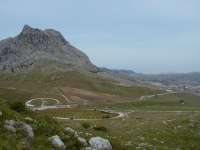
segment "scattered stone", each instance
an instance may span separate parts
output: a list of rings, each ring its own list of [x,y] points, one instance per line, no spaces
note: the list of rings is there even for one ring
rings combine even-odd
[[[13,120],[6,120],[4,126],[5,130],[6,128],[7,130],[12,132],[15,133],[16,131],[15,124],[17,123]]]
[[[158,141],[158,139],[157,138],[153,138],[154,141]]]
[[[89,133],[85,133],[86,136],[91,136],[93,134]]]
[[[69,127],[65,127],[67,128],[64,128],[64,132],[70,135],[75,137],[80,143],[81,145],[86,147],[87,145],[88,147],[88,144],[86,140],[86,139],[83,138],[78,135],[78,132],[73,129]]]
[[[137,149],[145,149],[143,150],[149,149],[153,149],[153,145],[152,145],[148,143],[139,143],[136,148]]]
[[[92,137],[89,141],[89,143],[91,147],[92,148],[98,150],[112,150],[112,147],[109,141],[109,140],[99,137]]]
[[[142,141],[145,141],[145,138],[141,136],[138,136],[138,139]]]
[[[19,122],[21,123],[18,123],[20,129],[24,131],[25,132],[27,137],[31,139],[35,138],[34,137],[34,133],[32,127],[30,125],[23,122]]]
[[[129,141],[125,143],[125,146],[132,146],[133,145],[131,141]]]
[[[191,122],[188,126],[191,128],[194,128],[196,126],[192,123]]]
[[[164,141],[160,141],[161,145],[162,144],[166,143]]]
[[[178,125],[177,128],[182,128],[184,126]]]
[[[26,143],[27,147],[31,147],[33,138],[34,138],[34,134],[33,130],[31,126],[23,122],[19,122],[12,120],[6,120],[4,126],[4,128],[14,133],[16,133],[17,130],[21,130],[24,131],[25,135],[26,134],[27,141]]]
[[[53,136],[48,139],[54,147],[61,150],[65,150],[66,146],[65,145],[58,135],[54,135],[56,136]]]
[[[173,122],[173,120],[167,120],[167,122]]]
[[[166,125],[167,125],[167,122],[166,121],[162,121],[163,124]]]
[[[75,136],[73,137],[78,137],[78,132],[73,129],[69,127],[65,127],[67,128],[64,128],[64,132],[68,134]]]
[[[90,147],[86,147],[81,149],[82,150],[98,150]]]
[[[138,147],[148,147],[148,143],[140,143],[139,142]]]
[[[86,140],[87,139],[85,139],[81,137],[77,137],[77,139],[80,143],[82,146],[88,146],[88,144]]]

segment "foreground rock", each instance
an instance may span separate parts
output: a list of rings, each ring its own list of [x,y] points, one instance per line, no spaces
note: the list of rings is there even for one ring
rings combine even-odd
[[[11,132],[15,133],[16,131],[16,127],[15,129],[16,122],[13,120],[6,120],[4,126],[4,128]]]
[[[69,127],[65,127],[67,128],[64,128],[64,132],[67,134],[72,136],[77,139],[82,146],[83,146],[85,147],[80,150],[112,150],[112,147],[109,141],[109,140],[99,137],[94,137],[89,140],[89,146],[87,140],[79,136],[78,132],[73,129]]]
[[[71,135],[75,137],[78,137],[78,132],[73,129],[69,127],[65,127],[67,128],[64,128],[64,132]]]
[[[30,125],[23,122],[21,122],[17,125],[20,126],[17,128],[19,128],[25,132],[27,137],[30,139],[33,139],[34,137],[34,133],[32,127]]]
[[[65,127],[67,128],[64,128],[64,132],[69,135],[72,136],[77,139],[80,144],[85,147],[88,146],[87,140],[82,137],[79,136],[77,131],[76,131],[73,129],[69,127]]]
[[[65,145],[58,135],[54,135],[56,136],[53,136],[48,139],[56,149],[63,150],[65,150],[66,146]]]
[[[79,136],[78,138],[77,136],[77,139],[81,145],[86,147],[87,145],[88,147],[88,144],[86,140],[86,139],[83,138]]]
[[[109,140],[99,137],[94,137],[90,139],[89,142],[90,145],[92,150],[95,150],[93,149],[98,150],[112,150],[112,147],[109,141]]]
[[[27,124],[24,122],[20,122],[13,120],[6,120],[4,126],[4,128],[11,132],[16,133],[17,130],[21,131],[20,130],[24,132],[26,136],[26,141],[27,139],[26,143],[27,147],[31,147],[33,139],[34,139],[34,133],[32,127],[28,124]]]

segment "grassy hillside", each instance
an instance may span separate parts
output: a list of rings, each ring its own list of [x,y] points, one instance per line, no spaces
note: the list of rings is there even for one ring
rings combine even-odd
[[[22,121],[27,123],[33,127],[34,133],[35,135],[33,140],[33,144],[31,148],[31,150],[49,150],[53,149],[51,144],[48,140],[48,138],[55,135],[59,135],[69,149],[74,150],[79,150],[81,146],[76,139],[67,135],[63,133],[63,128],[65,127],[50,118],[44,115],[38,114],[36,114],[25,109],[16,109],[17,107],[12,107],[13,105],[8,104],[8,102],[4,100],[0,99],[0,111],[2,112],[2,116],[0,116],[0,149],[3,150],[24,150],[26,149],[24,144],[25,140],[25,136],[23,132],[21,131],[17,131],[16,134],[13,133],[5,129],[4,126],[5,120],[9,120],[11,119],[17,121]],[[33,121],[29,121],[25,120],[26,117],[30,117],[35,120]],[[18,105],[18,107],[24,107],[22,105]]]
[[[50,95],[57,95],[56,90],[55,92],[55,87],[70,87],[84,89],[93,91],[98,92],[111,94],[128,97],[137,97],[143,95],[153,94],[161,92],[159,90],[153,89],[147,87],[139,86],[135,86],[129,87],[121,86],[112,81],[103,79],[99,77],[95,74],[84,73],[72,72],[65,72],[67,73],[59,74],[54,74],[48,75],[36,73],[28,74],[18,74],[10,76],[8,75],[1,75],[0,78],[0,83],[1,87],[17,88],[16,90],[20,90],[22,91],[15,94],[19,94],[23,91],[30,96],[32,92],[33,93]],[[10,92],[4,90],[0,87],[0,91],[4,96],[8,92]],[[8,95],[13,95],[11,91]],[[5,97],[8,98],[10,97]]]
[[[81,133],[81,136],[87,139],[94,136],[100,136],[110,140],[114,150],[153,149],[164,149],[168,150],[175,149],[181,149],[185,150],[192,149],[199,149],[200,131],[199,127],[200,123],[199,116],[200,118],[199,108],[200,104],[199,97],[189,94],[175,94],[160,96],[156,96],[142,101],[128,102],[99,105],[80,106],[76,108],[68,109],[49,110],[36,113],[31,112],[25,109],[18,109],[19,103],[16,108],[17,102],[22,99],[26,99],[27,97],[32,96],[32,92],[26,92],[19,90],[15,90],[12,92],[8,89],[4,89],[4,92],[0,92],[0,97],[9,98],[9,101],[0,99],[0,110],[3,114],[0,118],[0,149],[15,149],[13,150],[23,149],[24,134],[20,132],[16,134],[8,132],[3,126],[6,119],[12,119],[26,122],[25,117],[30,117],[37,121],[31,122],[27,122],[34,128],[35,136],[32,149],[35,150],[51,149],[51,145],[48,141],[48,137],[58,134],[68,147],[72,150],[77,150],[81,148],[78,142],[74,139],[68,136],[63,133],[63,128],[69,126],[75,129]],[[134,109],[134,112],[128,114],[126,118],[108,119],[116,115],[110,113],[110,117],[103,117],[109,115],[95,110],[104,108],[105,107],[115,111],[127,112]],[[49,118],[53,116],[62,117],[68,117],[73,119],[58,122]],[[80,118],[84,119],[87,118],[91,120],[73,120]],[[92,120],[93,119],[101,119],[99,120]],[[13,99],[12,103],[9,102]]]
[[[104,105],[92,106],[90,107],[106,108],[104,107],[114,110],[122,111],[133,110],[138,111],[136,110],[143,111],[187,111],[200,110],[200,97],[192,94],[180,93],[176,93],[178,94],[172,94],[160,96],[155,96],[151,98],[147,98],[146,100],[137,101],[118,103],[108,104]]]

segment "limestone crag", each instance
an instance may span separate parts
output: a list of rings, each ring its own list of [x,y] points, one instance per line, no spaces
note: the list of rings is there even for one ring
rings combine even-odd
[[[52,29],[43,30],[39,29],[33,28],[27,25],[26,24],[20,34],[13,38],[10,38],[0,41],[0,71],[11,72],[11,73],[16,72],[28,71],[33,69],[35,67],[41,66],[49,69],[52,65],[55,70],[57,69],[63,71],[74,70],[81,70],[93,72],[97,72],[97,67],[91,63],[88,57],[82,52],[78,49],[74,47],[67,41],[65,39],[59,32]]]

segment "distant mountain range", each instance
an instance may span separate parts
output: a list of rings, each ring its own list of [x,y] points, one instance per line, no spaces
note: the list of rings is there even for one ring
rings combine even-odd
[[[137,78],[140,79],[145,79],[146,81],[157,82],[162,83],[164,85],[177,85],[175,84],[184,85],[191,85],[195,86],[200,85],[200,73],[196,72],[192,72],[194,73],[184,73],[168,74],[153,75],[149,75],[141,74],[137,75]]]

